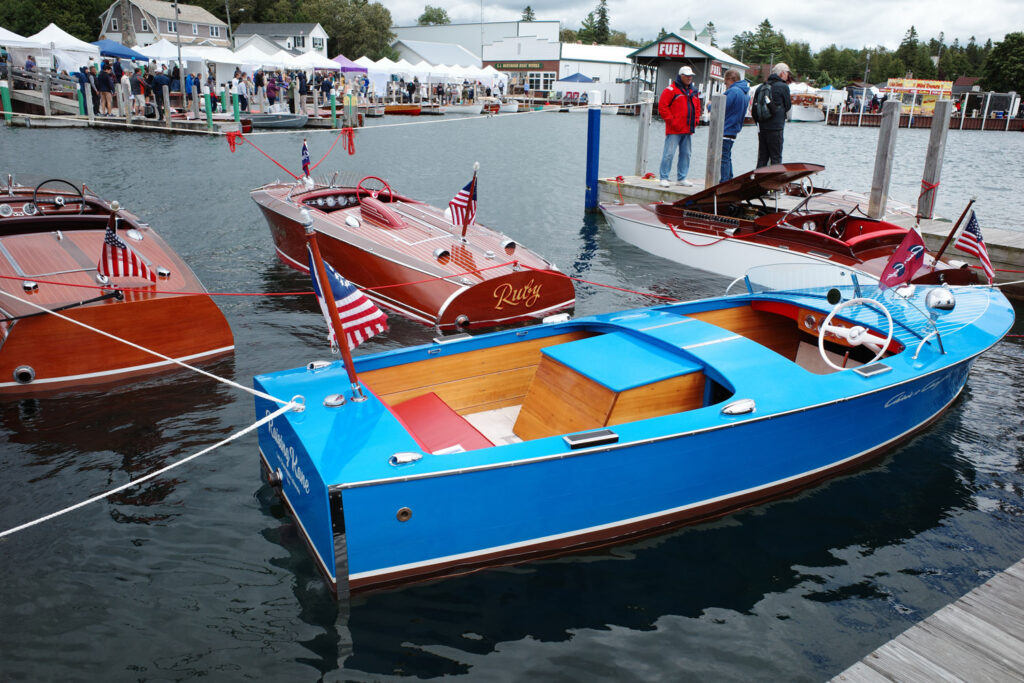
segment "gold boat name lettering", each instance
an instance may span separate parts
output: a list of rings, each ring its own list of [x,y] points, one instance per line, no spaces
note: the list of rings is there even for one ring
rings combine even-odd
[[[532,307],[537,301],[541,294],[542,284],[537,283],[532,278],[528,283],[515,289],[510,283],[504,283],[498,286],[494,291],[493,296],[498,300],[495,306],[495,310],[502,310],[504,305],[515,306],[522,304],[527,308]]]

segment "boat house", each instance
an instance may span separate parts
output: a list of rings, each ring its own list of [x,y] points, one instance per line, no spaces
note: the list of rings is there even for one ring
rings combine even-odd
[[[648,89],[653,91],[656,97],[675,77],[682,66],[690,66],[696,74],[693,81],[705,100],[724,91],[724,72],[730,68],[736,68],[745,76],[747,66],[732,56],[711,44],[710,35],[705,31],[698,36],[688,21],[678,34],[671,33],[630,53],[629,57],[633,63],[632,84],[638,89]]]

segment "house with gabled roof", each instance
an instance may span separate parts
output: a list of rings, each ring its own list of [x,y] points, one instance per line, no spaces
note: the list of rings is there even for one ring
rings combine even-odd
[[[284,50],[300,53],[314,51],[327,58],[327,43],[328,37],[322,26],[318,23],[242,23],[233,31],[234,47],[239,47],[253,35],[257,35],[275,44]]]
[[[101,27],[100,38],[112,39],[129,47],[143,47],[165,39],[175,44],[179,39],[182,45],[196,45],[230,47],[227,24],[202,7],[180,3],[166,2],[162,0],[116,0],[100,15]]]

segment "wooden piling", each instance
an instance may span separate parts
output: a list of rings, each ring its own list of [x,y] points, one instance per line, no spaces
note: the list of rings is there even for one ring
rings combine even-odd
[[[884,215],[889,189],[894,158],[897,128],[898,128],[901,103],[895,100],[888,100],[883,105],[872,185],[869,197],[868,216],[880,220]]]
[[[936,102],[933,116],[922,181],[922,191],[918,199],[917,215],[923,218],[932,218],[934,214],[934,207],[940,179],[947,134],[950,122],[950,114],[952,107],[952,100],[943,99]]]
[[[87,84],[84,89],[86,104],[86,114],[90,123],[94,123],[95,117],[93,106],[93,99],[92,88]]]
[[[651,123],[654,95],[652,91],[648,90],[644,90],[639,93],[639,112],[638,131],[637,152],[635,172],[636,176],[642,176],[646,173],[647,161],[648,138]]]
[[[122,110],[126,125],[130,127],[132,124],[132,109],[130,97],[131,91],[131,85],[119,84],[119,94]]]
[[[712,187],[720,182],[721,174],[722,150],[726,101],[726,95],[722,93],[714,96],[711,99],[706,168],[705,177],[705,187]]]
[[[48,117],[52,115],[51,92],[52,86],[50,73],[45,73],[43,76],[42,89],[44,114]]]
[[[171,126],[171,109],[169,96],[170,92],[168,85],[163,85],[162,90],[164,113],[164,117],[165,123],[168,128]]]

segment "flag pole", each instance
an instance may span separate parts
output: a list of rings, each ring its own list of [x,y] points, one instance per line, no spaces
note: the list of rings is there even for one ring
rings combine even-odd
[[[312,252],[316,278],[318,282],[329,312],[332,325],[352,389],[352,400],[356,402],[365,401],[353,364],[352,358],[347,339],[341,320],[320,252],[312,219],[307,209],[302,209],[302,216],[306,240]]]
[[[472,202],[476,192],[477,174],[479,167],[479,162],[474,162],[474,174],[471,183],[468,202]],[[466,242],[466,236],[469,220],[469,212],[467,211],[463,220],[462,231],[462,241]]]
[[[953,237],[957,232],[962,222],[976,200],[976,197],[972,197],[958,220],[945,239],[940,249],[934,258],[937,264]]]

